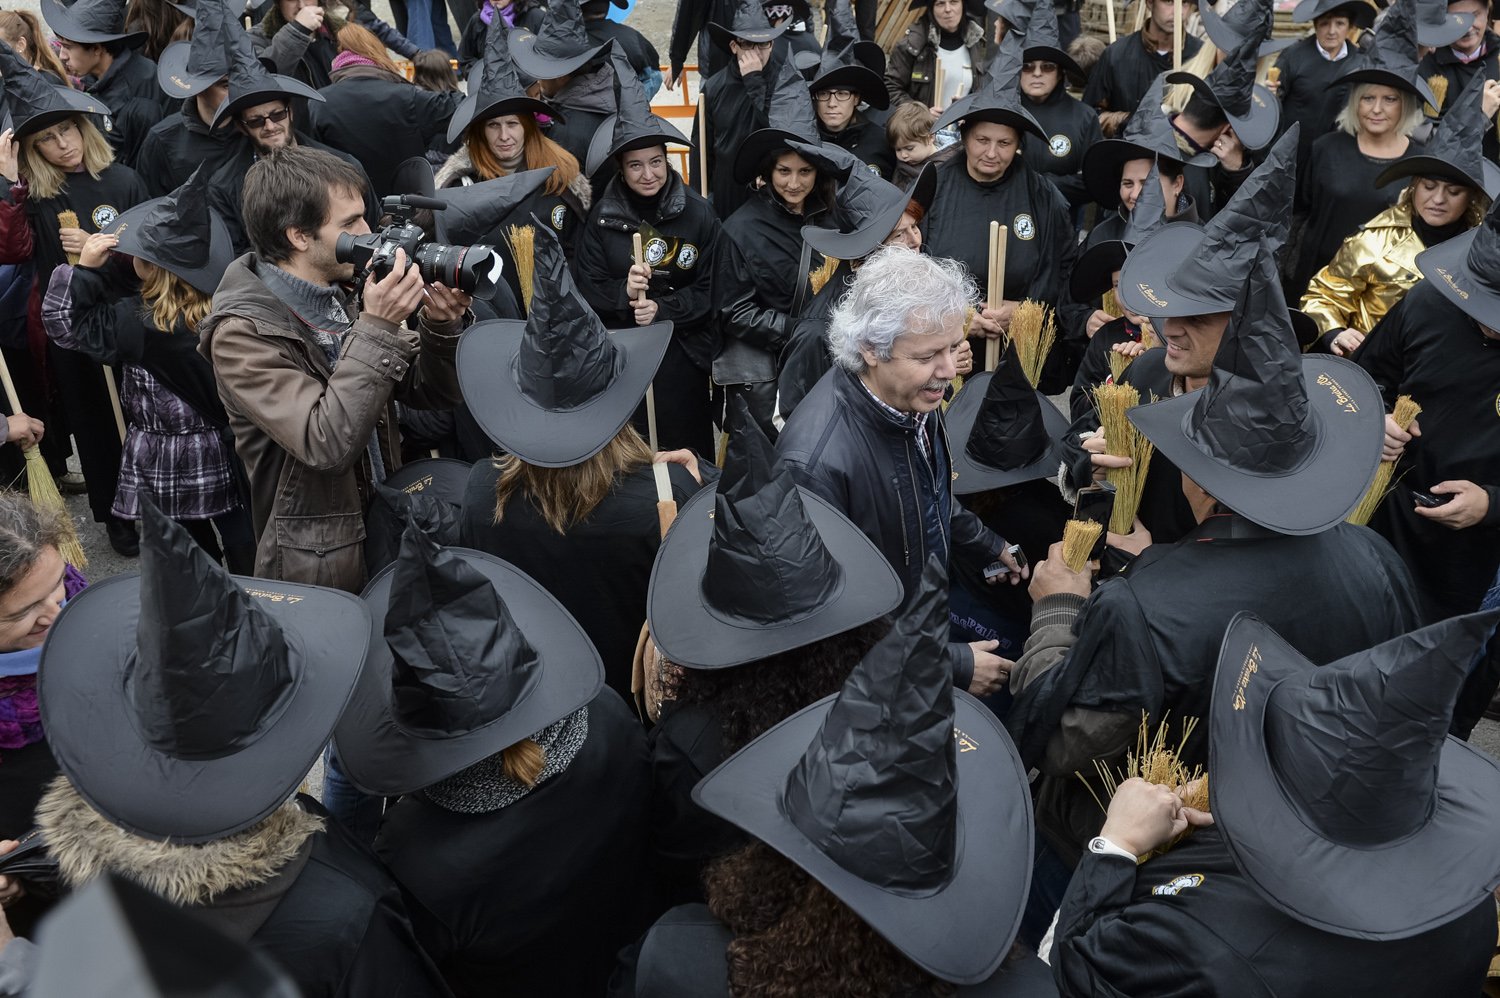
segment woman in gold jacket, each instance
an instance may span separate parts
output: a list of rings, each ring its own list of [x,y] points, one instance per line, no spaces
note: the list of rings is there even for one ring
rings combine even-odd
[[[1440,121],[1423,154],[1396,162],[1377,178],[1377,187],[1403,176],[1412,178],[1395,205],[1381,212],[1345,240],[1331,261],[1311,278],[1301,302],[1302,310],[1315,321],[1320,335],[1308,349],[1349,356],[1381,319],[1421,277],[1414,260],[1421,252],[1478,224],[1500,189],[1500,169],[1482,157],[1480,139],[1490,120],[1482,86],[1469,86]]]

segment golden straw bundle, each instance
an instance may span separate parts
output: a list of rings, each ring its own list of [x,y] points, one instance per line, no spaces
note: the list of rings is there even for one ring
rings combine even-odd
[[[810,272],[808,276],[811,290],[814,295],[818,294],[832,277],[840,261],[836,258],[830,257],[825,257],[823,263],[817,268]]]
[[[63,499],[38,448],[33,446],[24,450],[29,498],[39,509],[58,512],[64,533],[58,545],[59,552],[66,562],[81,570],[87,566],[88,562]],[[23,412],[7,363],[0,355],[0,379],[13,413]]]
[[[1109,469],[1106,480],[1116,488],[1116,494],[1109,530],[1125,535],[1132,531],[1141,500],[1144,483],[1154,449],[1152,445],[1127,417],[1128,410],[1141,403],[1139,391],[1127,384],[1113,383],[1098,386],[1093,393],[1109,455],[1131,458],[1130,467]]]
[[[523,306],[529,315],[533,292],[534,274],[534,251],[535,229],[529,225],[513,225],[506,231],[517,273],[517,278],[523,298]]]
[[[1119,303],[1116,292],[1112,289],[1104,292],[1101,298],[1101,310],[1113,317],[1118,318],[1123,315],[1123,310]]]
[[[1073,572],[1082,572],[1087,565],[1092,548],[1103,530],[1103,525],[1095,521],[1070,519],[1066,522],[1062,540],[1064,561]]]
[[[1170,748],[1165,744],[1169,726],[1166,713],[1155,732],[1151,733],[1148,715],[1143,711],[1135,750],[1127,755],[1118,773],[1101,760],[1095,760],[1096,774],[1107,798],[1112,799],[1121,784],[1129,779],[1138,777],[1149,783],[1177,789],[1192,784],[1182,798],[1184,805],[1206,813],[1210,810],[1207,778],[1201,766],[1188,767],[1181,762],[1181,754],[1198,723],[1198,718],[1184,717],[1176,749]],[[1185,832],[1141,860],[1165,853],[1192,832],[1191,825]],[[1089,790],[1102,810],[1108,810],[1108,801],[1099,799],[1090,782],[1080,773],[1075,773]]]
[[[1119,383],[1125,370],[1134,359],[1128,355],[1112,350],[1108,356],[1111,377],[1114,382]]]
[[[1439,74],[1435,74],[1426,80],[1437,102],[1435,106],[1424,104],[1424,109],[1429,117],[1438,117],[1446,100],[1449,83],[1445,77]]]
[[[1039,383],[1043,366],[1056,338],[1056,325],[1051,310],[1043,303],[1028,299],[1016,305],[1009,327],[1009,338],[1014,345],[1023,370],[1029,383],[1035,388]]]
[[[79,227],[79,218],[73,210],[65,210],[57,213],[58,227],[63,229]],[[77,265],[81,255],[77,253],[67,253],[69,265]]]
[[[1373,514],[1390,490],[1394,463],[1382,461],[1376,469],[1374,477],[1359,503],[1346,519],[1350,523],[1357,525],[1367,525]],[[1407,430],[1423,409],[1409,395],[1400,395],[1391,414],[1392,418],[1403,431]]]
[[[1266,84],[1273,87],[1279,85],[1281,73],[1281,68],[1276,65],[1271,65],[1265,70],[1264,79]]]

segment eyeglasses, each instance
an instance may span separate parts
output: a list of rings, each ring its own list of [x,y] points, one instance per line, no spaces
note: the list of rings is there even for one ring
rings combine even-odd
[[[267,123],[281,123],[289,117],[291,111],[287,108],[283,108],[264,115],[242,118],[241,123],[246,129],[258,131],[265,127]]]
[[[1031,74],[1054,73],[1058,71],[1058,66],[1056,63],[1043,61],[1033,61],[1023,64],[1022,71],[1025,74]]]
[[[769,51],[773,46],[773,42],[769,41],[763,42],[757,42],[736,38],[734,41],[739,49],[753,51]]]
[[[813,95],[816,102],[825,103],[836,101],[842,102],[850,100],[854,95],[854,91],[847,89],[835,89],[829,90],[821,91]]]

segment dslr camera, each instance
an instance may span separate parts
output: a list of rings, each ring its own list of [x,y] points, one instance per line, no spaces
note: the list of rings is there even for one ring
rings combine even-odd
[[[417,266],[424,283],[440,283],[486,301],[494,295],[503,270],[503,258],[488,245],[454,246],[425,241],[422,229],[411,222],[418,209],[443,210],[446,205],[440,200],[419,195],[390,195],[382,200],[382,212],[392,220],[379,231],[360,236],[340,234],[334,247],[337,262],[355,264],[360,282],[370,274],[381,280],[393,270],[397,249],[404,250],[408,261]]]

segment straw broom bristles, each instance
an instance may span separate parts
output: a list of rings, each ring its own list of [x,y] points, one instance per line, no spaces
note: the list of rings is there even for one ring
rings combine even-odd
[[[1166,744],[1168,714],[1163,715],[1162,722],[1152,735],[1148,714],[1143,710],[1135,751],[1128,753],[1118,773],[1100,759],[1094,762],[1096,773],[1107,798],[1112,800],[1120,785],[1131,778],[1140,778],[1149,783],[1175,789],[1189,787],[1182,797],[1183,805],[1205,812],[1210,810],[1208,780],[1201,766],[1188,767],[1181,760],[1182,753],[1199,720],[1194,717],[1184,717],[1177,746],[1170,749]],[[1140,857],[1140,861],[1166,852],[1192,832],[1191,825],[1184,833],[1144,857]],[[1079,773],[1074,773],[1089,790],[1102,810],[1108,810],[1108,803],[1095,793],[1092,784]]]
[[[1035,389],[1039,383],[1043,366],[1056,338],[1056,325],[1051,310],[1043,303],[1027,299],[1016,306],[1009,325],[1009,339],[1014,344],[1023,370],[1029,383]]]
[[[1445,77],[1439,74],[1435,74],[1426,80],[1437,102],[1436,105],[1424,105],[1424,109],[1429,117],[1438,117],[1446,100],[1449,81]]]
[[[1124,373],[1134,358],[1128,355],[1112,350],[1108,356],[1112,382],[1119,383]]]
[[[529,315],[533,293],[534,275],[534,251],[535,229],[529,225],[512,225],[506,232],[516,267],[518,283],[522,294],[524,308]]]
[[[1062,541],[1064,561],[1073,572],[1081,572],[1086,567],[1093,547],[1103,529],[1103,525],[1095,521],[1070,519],[1066,522]]]
[[[1100,310],[1113,317],[1118,318],[1123,315],[1123,311],[1119,303],[1116,292],[1112,289],[1104,292],[1101,298],[1101,306]]]
[[[56,512],[63,532],[57,547],[65,561],[80,570],[88,566],[87,559],[64,501],[38,448],[34,445],[23,451],[28,482],[29,499],[38,509]],[[0,356],[0,380],[13,413],[23,412],[7,363]]]
[[[1359,503],[1346,519],[1351,524],[1366,525],[1391,488],[1391,479],[1395,463],[1382,461],[1377,468],[1373,479]],[[1401,430],[1406,431],[1423,409],[1409,395],[1400,395],[1395,404],[1391,416]]]
[[[1140,403],[1139,390],[1126,384],[1113,383],[1098,386],[1093,393],[1109,455],[1131,458],[1132,463],[1129,467],[1108,469],[1106,478],[1117,489],[1110,524],[1111,532],[1128,535],[1132,530],[1141,500],[1144,483],[1154,448],[1128,418],[1127,411]]]
[[[73,210],[65,210],[57,213],[58,228],[79,228],[79,218]],[[80,258],[79,253],[66,253],[69,265],[77,265]]]
[[[839,263],[839,259],[831,257],[825,257],[823,263],[808,274],[811,289],[814,296],[820,292],[831,278]]]

